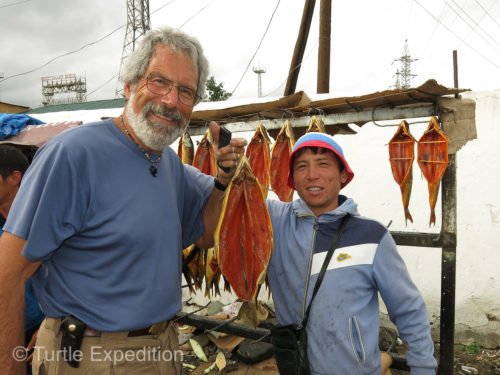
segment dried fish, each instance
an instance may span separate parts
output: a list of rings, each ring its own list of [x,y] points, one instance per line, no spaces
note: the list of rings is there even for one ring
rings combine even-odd
[[[389,143],[389,158],[393,176],[395,180],[400,186],[405,216],[405,224],[409,219],[412,223],[413,220],[408,208],[411,194],[412,184],[412,167],[414,159],[414,146],[416,141],[409,131],[408,123],[404,120],[402,120],[395,134]]]
[[[324,125],[324,124],[321,118],[316,116],[313,116],[311,119],[307,130],[306,133],[313,132],[317,132],[326,133],[326,131]]]
[[[287,183],[288,177],[289,159],[293,146],[295,143],[295,139],[291,125],[289,120],[286,120],[281,129],[272,147],[270,169],[270,180],[272,189],[281,201],[290,202],[293,196],[293,189],[290,188]]]
[[[263,189],[253,173],[246,157],[242,156],[239,162],[234,176],[228,187],[224,198],[222,212],[215,233],[215,248],[217,261],[223,274],[229,282],[236,295],[243,300],[254,302],[260,285],[265,281],[267,268],[273,247],[273,235],[271,222],[264,196]]]
[[[427,129],[419,140],[417,147],[417,157],[418,163],[423,175],[428,182],[429,196],[429,200],[431,212],[429,225],[435,224],[435,207],[439,191],[440,182],[444,174],[448,164],[448,138],[440,128],[436,117],[431,118]]]
[[[256,131],[246,149],[246,156],[248,159],[253,172],[262,186],[266,188],[264,193],[267,197],[267,188],[269,184],[270,176],[270,139],[268,133],[263,125],[259,125]]]
[[[179,141],[178,150],[178,154],[181,159],[183,163],[191,165],[193,164],[194,152],[194,145],[192,140],[188,131],[186,130],[180,138]]]
[[[202,172],[208,175],[216,176],[217,170],[213,138],[209,128],[201,140],[197,148],[192,165],[197,168]]]

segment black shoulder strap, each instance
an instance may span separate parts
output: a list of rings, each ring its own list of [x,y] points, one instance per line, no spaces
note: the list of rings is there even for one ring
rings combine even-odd
[[[346,214],[341,220],[339,227],[337,230],[334,238],[326,256],[319,274],[315,285],[311,299],[303,319],[302,327],[305,327],[307,323],[309,314],[311,307],[313,301],[318,291],[329,263],[336,248],[339,240],[347,222],[350,214]]]

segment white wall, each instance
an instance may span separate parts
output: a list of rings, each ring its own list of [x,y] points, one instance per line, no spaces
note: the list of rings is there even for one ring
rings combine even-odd
[[[474,340],[484,346],[500,347],[500,197],[497,184],[500,180],[500,149],[497,141],[500,137],[498,122],[500,115],[500,90],[468,93],[462,96],[476,100],[476,123],[478,138],[466,144],[457,154],[457,213],[458,241],[456,263],[456,291],[455,336],[457,342],[469,343]],[[352,183],[343,192],[357,200],[361,213],[387,224],[392,220],[391,230],[438,232],[441,220],[440,195],[436,209],[437,227],[428,228],[429,210],[427,186],[415,161],[413,168],[413,186],[410,207],[414,222],[405,227],[400,191],[392,176],[388,159],[387,145],[397,127],[380,128],[370,123],[363,126],[357,136],[338,136],[356,176]],[[439,335],[441,249],[399,247],[415,282],[424,296],[436,339]],[[410,125],[411,134],[418,140],[427,126],[426,123]]]
[[[467,143],[457,154],[457,208],[458,242],[456,264],[456,342],[467,343],[475,341],[484,346],[500,347],[500,195],[496,183],[500,183],[500,89],[495,91],[466,93],[462,96],[476,100],[476,123],[478,139]],[[404,218],[399,187],[393,179],[388,159],[388,149],[387,144],[396,130],[396,126],[379,127],[369,122],[360,128],[350,125],[358,131],[357,136],[341,135],[335,136],[344,149],[346,157],[355,173],[355,178],[342,192],[358,201],[361,214],[378,220],[387,225],[392,220],[390,230],[399,230],[438,233],[441,219],[440,197],[436,209],[437,227],[428,228],[429,214],[427,183],[421,176],[417,163],[413,167],[413,186],[410,207],[414,222],[405,227]],[[401,253],[415,282],[422,293],[427,304],[429,316],[433,325],[435,338],[439,338],[439,325],[441,261],[441,249],[400,247]],[[106,111],[81,111],[49,114],[34,116],[46,121],[82,120],[86,122],[97,120],[102,116],[117,116],[122,111],[115,109]],[[423,123],[413,125],[410,119],[410,131],[418,140],[426,128],[428,119]],[[222,299],[225,304],[233,300],[234,296],[225,293]],[[207,301],[200,294],[193,299],[200,304]],[[261,297],[267,300],[267,291],[262,291]],[[397,125],[397,121],[383,123]],[[186,290],[183,298],[190,298]]]

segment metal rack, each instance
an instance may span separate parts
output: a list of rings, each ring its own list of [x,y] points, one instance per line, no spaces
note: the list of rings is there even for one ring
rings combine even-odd
[[[441,248],[441,296],[440,319],[440,341],[438,375],[453,374],[454,350],[455,295],[455,280],[457,235],[456,154],[449,154],[449,163],[441,183],[442,215],[441,233],[406,232],[396,231],[390,231],[397,245],[436,248]],[[380,108],[355,112],[320,115],[328,131],[331,127],[359,121],[379,121],[406,118],[431,117],[439,115],[439,108],[434,103],[427,103],[416,106],[404,107]],[[178,313],[177,318],[181,323],[212,330],[216,327],[217,331],[257,340],[269,341],[269,330],[261,328],[250,327],[235,323],[229,323],[222,325],[219,320],[182,313]],[[233,132],[254,131],[259,124],[263,124],[268,130],[275,130],[280,128],[284,120],[268,119],[230,123],[224,125]],[[307,127],[311,118],[309,115],[290,119],[294,129]],[[408,369],[404,357],[395,354],[393,368]],[[202,127],[190,130],[191,135],[201,135],[206,130]]]

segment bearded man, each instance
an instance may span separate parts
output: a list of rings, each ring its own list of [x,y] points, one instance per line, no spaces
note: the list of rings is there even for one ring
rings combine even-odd
[[[121,117],[78,126],[54,137],[38,151],[11,208],[0,243],[0,298],[3,302],[0,319],[3,328],[0,337],[0,366],[2,373],[21,374],[24,370],[19,349],[23,339],[24,284],[33,274],[33,285],[41,307],[47,317],[40,328],[33,358],[33,373],[81,374],[180,374],[181,361],[175,327],[170,320],[181,308],[181,250],[194,242],[202,248],[212,247],[214,230],[220,213],[223,191],[234,173],[237,158],[244,152],[245,140],[237,137],[216,153],[217,165],[229,168],[227,173],[220,169],[215,180],[182,163],[169,145],[185,131],[193,109],[203,95],[208,71],[208,63],[197,40],[181,32],[166,28],[149,32],[129,58],[122,76],[126,105]],[[217,124],[211,122],[210,127],[217,142],[220,129]]]

